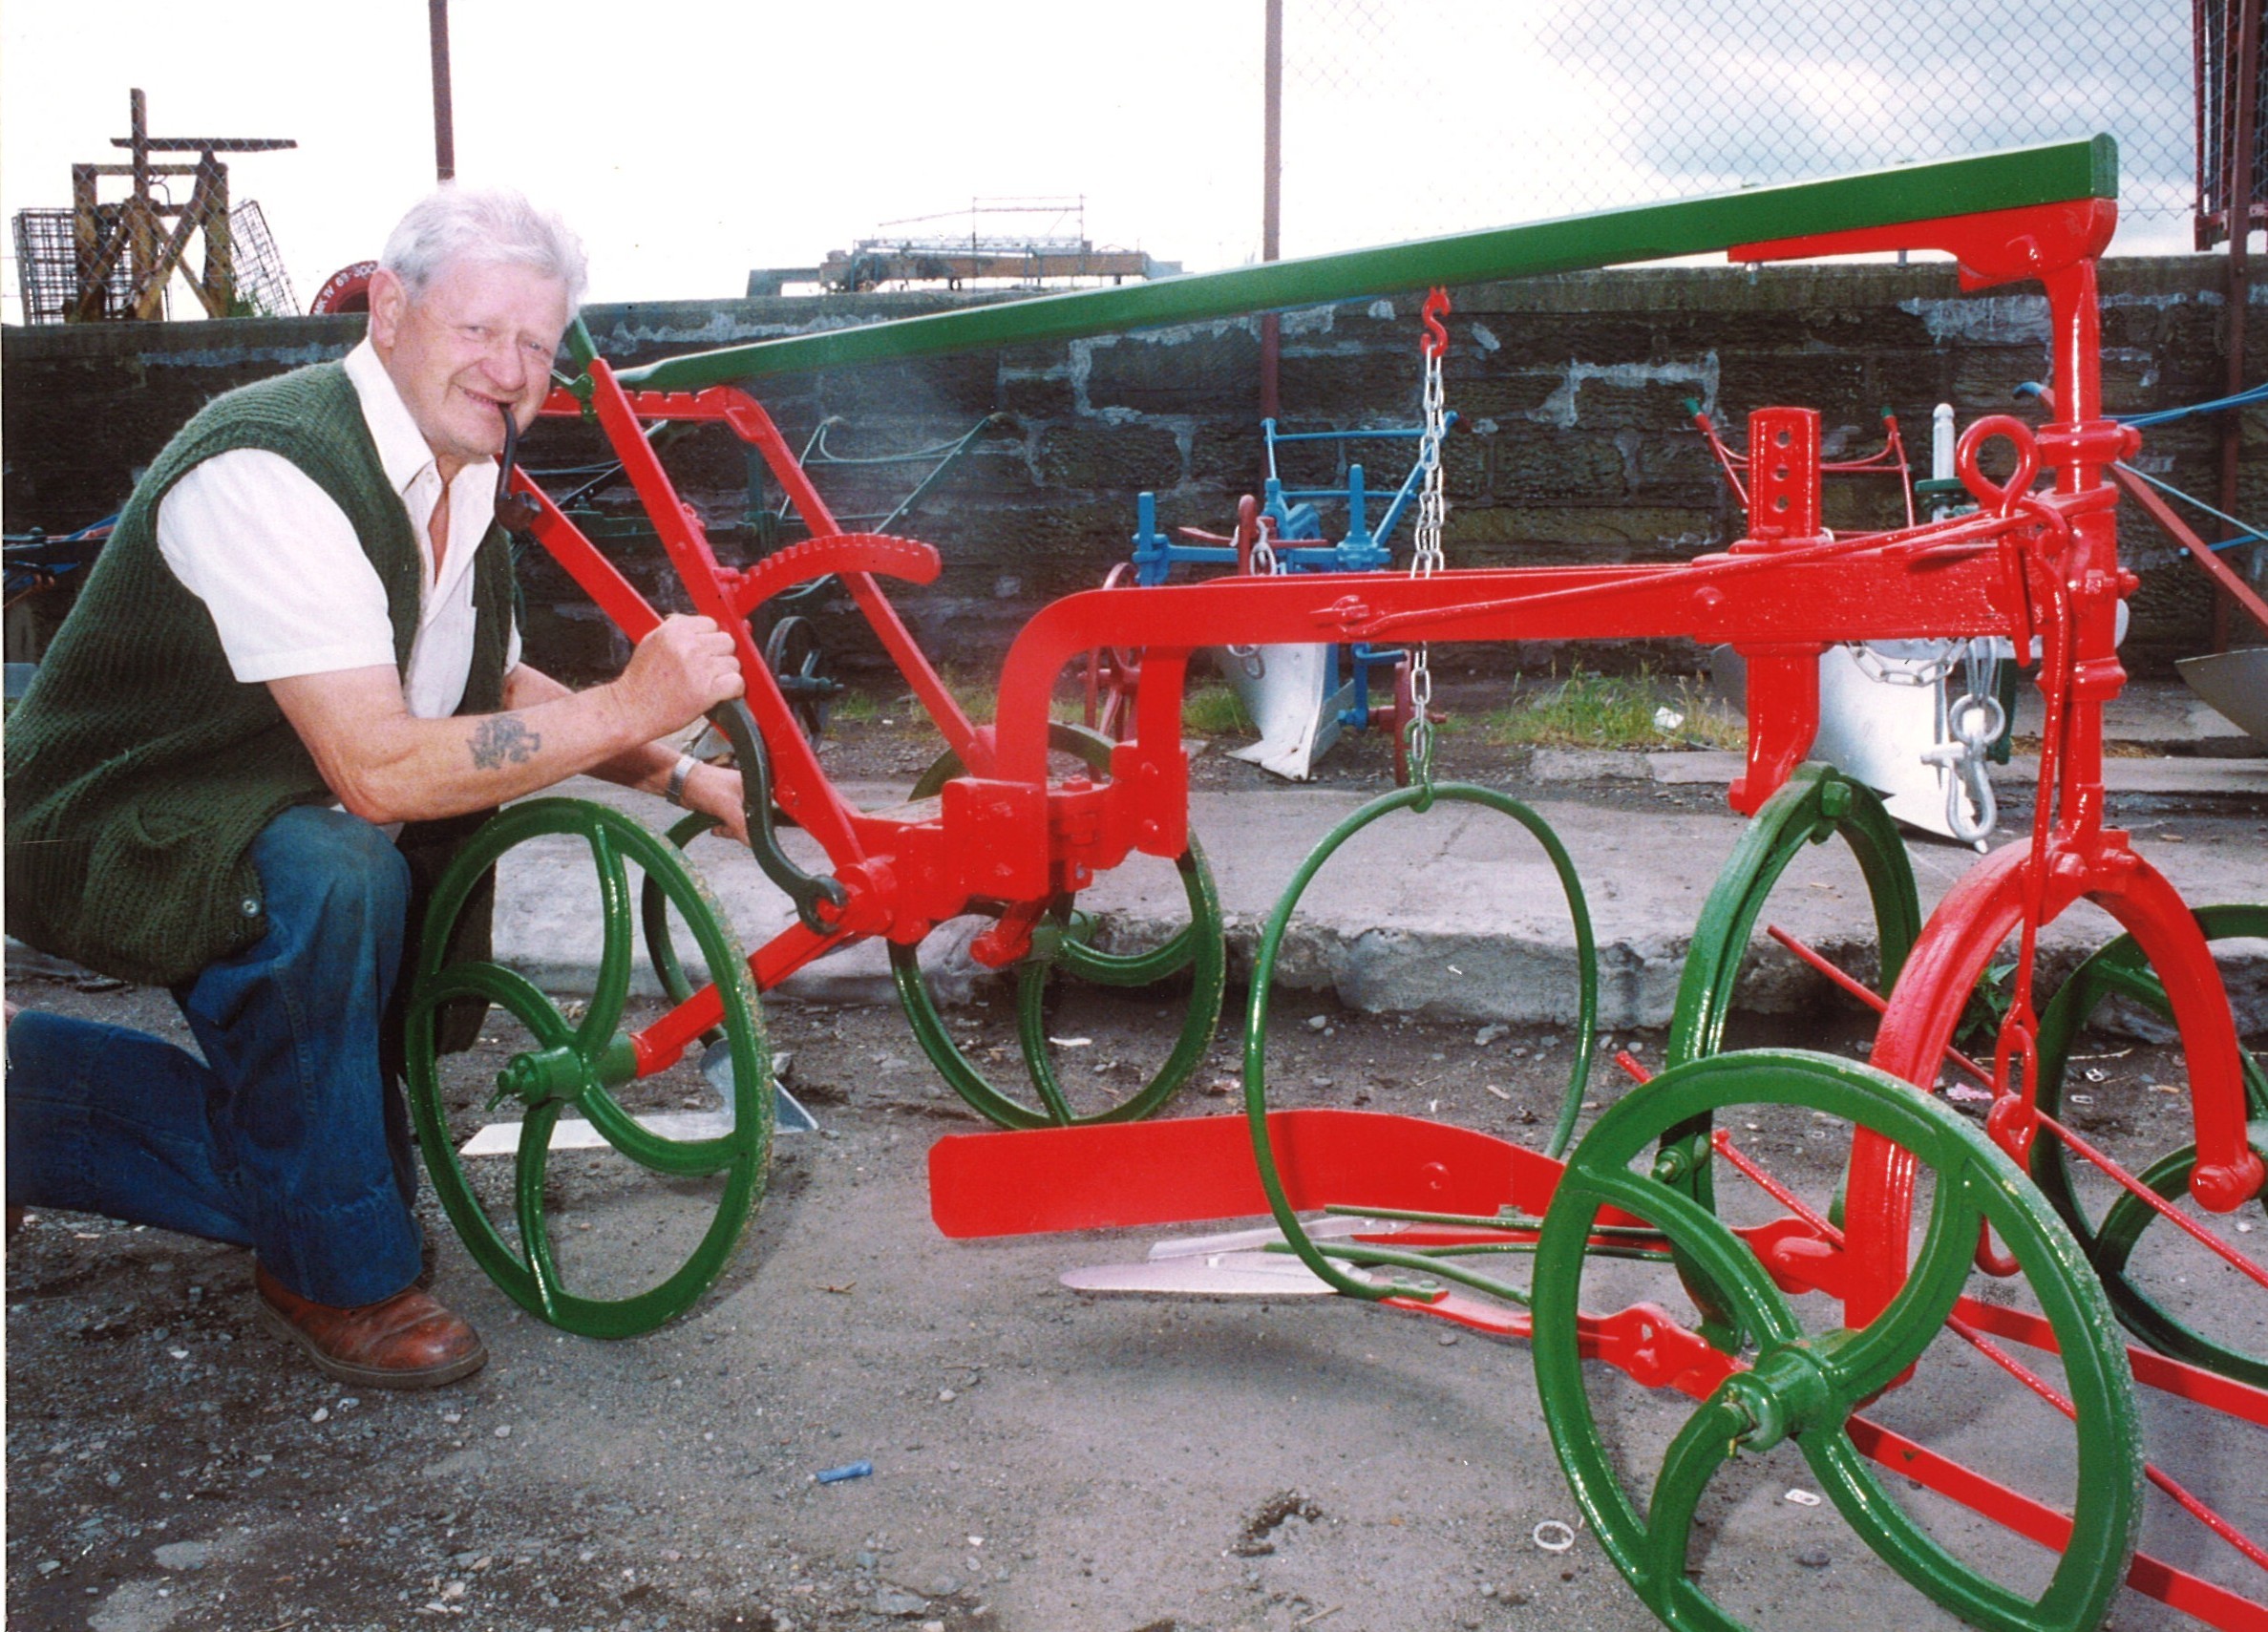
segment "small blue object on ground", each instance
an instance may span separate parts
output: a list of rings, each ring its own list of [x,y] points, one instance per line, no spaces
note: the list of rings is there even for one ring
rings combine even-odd
[[[871,1461],[861,1460],[848,1464],[820,1471],[815,1476],[816,1483],[829,1484],[872,1475],[874,1469]]]

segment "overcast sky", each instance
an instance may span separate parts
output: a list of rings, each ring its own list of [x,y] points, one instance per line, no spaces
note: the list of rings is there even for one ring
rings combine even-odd
[[[594,300],[736,295],[751,266],[809,265],[886,221],[964,207],[972,196],[1086,195],[1089,238],[1208,268],[1255,258],[1259,248],[1261,0],[1145,0],[1135,8],[1008,0],[969,9],[891,0],[841,8],[689,0],[455,1],[451,15],[458,174],[517,183],[567,215],[590,244]],[[1880,8],[1805,1],[1288,0],[1284,250],[1293,254],[1535,218],[1651,197],[2110,129],[2124,138],[2129,183],[2146,178],[2134,129],[2174,131],[2151,201],[2182,202],[2190,98],[2186,0],[1918,0],[1876,38]],[[72,162],[119,159],[132,85],[147,91],[154,136],[296,137],[298,150],[232,161],[235,195],[259,200],[304,304],[331,270],[375,253],[386,226],[434,178],[426,5],[394,0],[321,12],[278,0],[187,8],[175,0],[8,0],[0,10],[0,209],[68,205]],[[2186,248],[2185,220],[2135,214],[2132,187],[2120,249]],[[1915,37],[1940,24],[1926,73],[1912,64]],[[20,321],[10,243],[5,320]]]

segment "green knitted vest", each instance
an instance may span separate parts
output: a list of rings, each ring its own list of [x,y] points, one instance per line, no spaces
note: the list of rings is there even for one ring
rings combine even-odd
[[[291,460],[341,506],[385,587],[397,666],[406,666],[417,620],[422,567],[407,510],[389,484],[344,367],[332,362],[256,383],[215,398],[170,441],[137,487],[6,731],[6,928],[20,939],[110,975],[173,986],[256,940],[266,928],[259,881],[247,853],[259,831],[285,808],[334,798],[265,685],[235,681],[208,610],[167,567],[156,543],[156,513],[167,491],[197,463],[233,448],[265,449]],[[498,710],[514,594],[509,549],[492,527],[476,558],[476,649],[460,712]]]

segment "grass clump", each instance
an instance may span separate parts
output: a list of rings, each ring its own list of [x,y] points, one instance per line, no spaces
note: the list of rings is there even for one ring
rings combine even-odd
[[[867,681],[844,690],[832,702],[830,723],[919,734],[931,731],[928,711],[901,677],[890,677],[880,682]],[[947,667],[940,672],[945,690],[972,725],[982,727],[996,724],[998,698],[996,674]],[[1060,722],[1080,723],[1084,716],[1083,693],[1066,686],[1059,689],[1049,701],[1049,717]]]
[[[1634,675],[1604,675],[1578,667],[1565,678],[1516,680],[1512,702],[1481,716],[1477,723],[1484,739],[1496,746],[1544,746],[1630,750],[1684,748],[1738,749],[1745,745],[1745,724],[1699,683],[1688,677],[1664,678],[1645,669]]]
[[[830,723],[869,724],[882,717],[883,701],[873,693],[853,689],[847,689],[836,696],[829,707]]]
[[[1254,729],[1235,690],[1226,684],[1200,685],[1185,693],[1183,718],[1185,730],[1209,737],[1253,733]]]

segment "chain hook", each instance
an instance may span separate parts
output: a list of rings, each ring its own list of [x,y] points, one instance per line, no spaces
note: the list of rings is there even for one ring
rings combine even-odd
[[[1435,286],[1430,290],[1421,307],[1421,318],[1425,331],[1421,341],[1421,351],[1427,358],[1437,358],[1445,352],[1449,340],[1447,329],[1441,319],[1451,311],[1451,300],[1445,287]]]
[[[1289,569],[1276,552],[1277,519],[1273,514],[1261,511],[1258,518],[1255,540],[1250,548],[1247,569],[1252,575],[1266,577],[1281,575]]]
[[[1993,1076],[1996,1098],[1986,1116],[1986,1133],[2019,1167],[2027,1167],[2030,1149],[2038,1133],[2037,1090],[2038,1066],[2037,1021],[2031,1009],[2028,990],[2018,991],[1996,1040]],[[2028,986],[2020,973],[2019,986]]]
[[[2005,712],[1998,698],[1971,691],[1950,704],[1945,720],[1950,740],[1923,752],[1920,758],[1953,774],[1946,789],[1946,822],[1956,839],[1974,844],[1987,838],[1997,824],[1997,801],[1987,775],[1988,750],[2005,727]]]
[[[1240,498],[1234,539],[1240,574],[1262,577],[1279,575],[1288,569],[1274,552],[1276,517],[1260,509],[1257,498],[1248,493]],[[1267,664],[1260,646],[1231,644],[1224,648],[1250,680],[1258,681],[1265,677]]]

